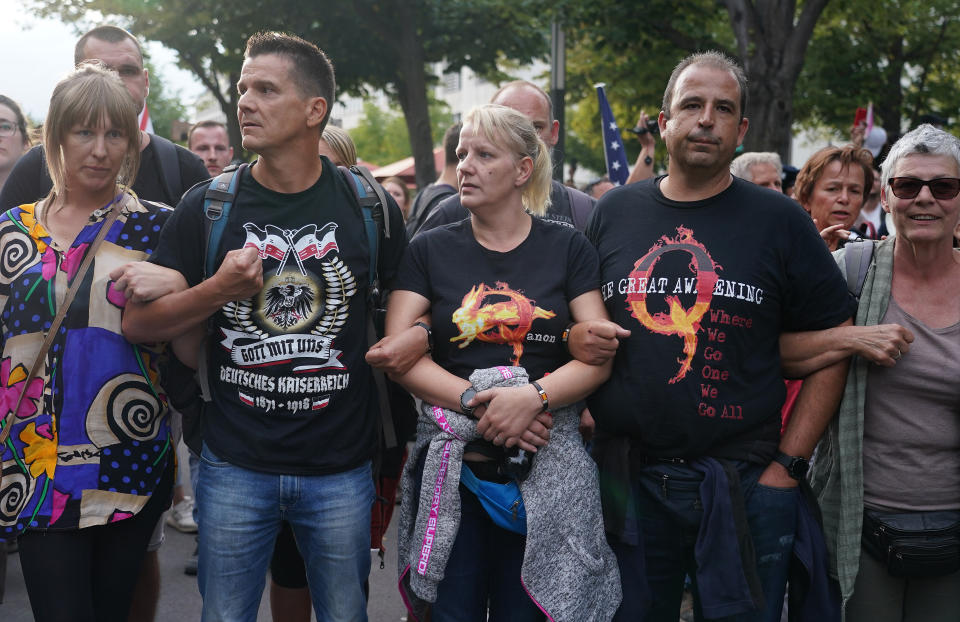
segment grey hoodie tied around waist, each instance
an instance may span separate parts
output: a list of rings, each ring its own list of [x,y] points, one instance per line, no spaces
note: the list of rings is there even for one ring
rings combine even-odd
[[[622,596],[617,562],[604,536],[596,467],[584,448],[578,429],[582,403],[551,410],[554,422],[549,443],[538,450],[528,477],[520,485],[527,517],[527,535],[521,577],[525,590],[550,619],[559,622],[610,621],[618,607]],[[398,554],[401,593],[414,619],[423,619],[430,602],[434,602],[460,525],[459,480],[465,444],[480,437],[476,430],[477,421],[458,412],[423,404],[418,423],[416,447],[405,468],[401,485],[402,502],[398,526]],[[530,380],[522,367],[497,367],[477,370],[468,378],[477,392],[496,387],[523,386]],[[427,451],[420,490],[414,490],[418,458],[423,451]]]

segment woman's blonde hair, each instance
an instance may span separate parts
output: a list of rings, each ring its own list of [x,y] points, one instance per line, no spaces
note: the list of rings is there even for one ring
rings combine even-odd
[[[322,140],[329,146],[331,151],[336,155],[335,165],[349,167],[357,164],[357,156],[355,144],[347,131],[337,126],[327,125],[322,132]]]
[[[49,199],[63,195],[67,189],[63,142],[68,134],[75,125],[97,126],[107,121],[127,138],[128,143],[126,153],[118,175],[117,184],[130,185],[136,177],[140,160],[140,134],[137,119],[137,106],[116,72],[97,61],[82,64],[57,84],[51,97],[50,106],[43,128],[43,143],[47,165],[53,184]]]
[[[476,132],[482,135],[488,140],[513,152],[517,161],[525,157],[530,157],[533,163],[533,171],[521,189],[524,209],[538,216],[543,216],[549,207],[552,175],[552,164],[548,147],[539,136],[531,120],[517,110],[494,104],[486,104],[471,109],[464,118],[464,125],[471,124]]]

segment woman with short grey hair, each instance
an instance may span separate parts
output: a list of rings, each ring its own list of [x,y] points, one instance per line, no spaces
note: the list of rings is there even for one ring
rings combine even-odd
[[[881,203],[896,225],[896,235],[883,241],[849,245],[835,253],[842,271],[851,262],[869,263],[860,299],[856,325],[900,324],[915,338],[894,355],[895,365],[881,366],[859,357],[852,362],[840,411],[821,443],[810,480],[821,503],[832,571],[838,577],[848,622],[960,621],[960,458],[960,322],[960,250],[953,249],[953,235],[960,219],[960,140],[927,124],[904,135],[892,148],[882,168]]]

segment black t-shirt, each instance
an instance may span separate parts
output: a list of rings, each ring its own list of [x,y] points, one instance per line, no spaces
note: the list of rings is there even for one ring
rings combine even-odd
[[[632,437],[648,455],[659,457],[692,457],[707,456],[769,461],[779,441],[779,413],[784,397],[778,341],[781,332],[824,329],[844,322],[856,309],[842,277],[808,215],[790,198],[735,178],[729,188],[705,201],[682,203],[669,200],[659,191],[659,178],[611,190],[599,202],[586,234],[599,250],[603,298],[613,320],[633,333],[619,345],[612,378],[587,401],[600,431]]]
[[[451,195],[457,194],[457,189],[448,184],[438,182],[429,185],[419,192],[415,198],[407,218],[407,222],[406,226],[408,237],[412,237],[417,231],[439,202]]]
[[[174,188],[175,196],[171,196],[161,178],[162,170],[155,150],[155,141],[152,140],[142,152],[138,174],[132,187],[133,191],[142,199],[164,203],[173,206],[177,204],[183,193],[197,183],[210,177],[201,159],[186,149],[175,144],[181,181],[180,188]],[[38,145],[22,156],[15,166],[0,193],[0,209],[4,210],[20,205],[34,202],[47,196],[52,188],[52,182],[46,167],[43,147]]]
[[[459,194],[455,194],[442,200],[433,210],[416,232],[421,233],[437,227],[459,221],[470,216],[469,211],[461,205]],[[554,179],[551,183],[551,204],[542,219],[569,227],[575,227],[572,209],[566,187]],[[594,199],[586,197],[592,204]]]
[[[599,276],[596,252],[580,232],[533,217],[530,233],[522,243],[508,252],[497,252],[484,248],[475,240],[469,218],[460,222],[433,229],[413,239],[397,279],[396,289],[415,292],[430,300],[434,338],[433,358],[438,364],[459,377],[466,378],[476,369],[504,365],[520,365],[526,369],[531,379],[538,379],[570,359],[559,337],[570,321],[569,302],[580,295],[598,288]]]
[[[370,369],[363,357],[367,349],[367,292],[369,280],[369,247],[361,214],[351,192],[329,160],[323,157],[323,173],[313,186],[302,192],[284,195],[261,186],[248,171],[243,175],[218,252],[217,267],[228,250],[249,246],[257,247],[263,260],[264,287],[257,296],[225,305],[212,318],[213,331],[208,340],[207,365],[213,400],[204,413],[203,438],[215,454],[239,466],[263,472],[295,474],[326,474],[354,468],[372,456],[375,448],[378,405]],[[150,260],[182,272],[191,287],[201,282],[204,248],[203,184],[189,191],[162,232],[160,244]],[[406,245],[402,215],[391,197],[387,197],[391,232],[380,248],[379,275],[386,287],[391,283]]]

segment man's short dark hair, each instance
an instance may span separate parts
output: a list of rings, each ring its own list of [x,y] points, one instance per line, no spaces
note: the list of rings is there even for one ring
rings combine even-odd
[[[459,141],[459,137],[462,126],[462,122],[457,122],[448,128],[444,135],[443,144],[445,155],[445,166],[453,166],[457,165],[459,161],[456,152]]]
[[[685,69],[693,65],[704,66],[711,68],[728,71],[736,78],[740,93],[740,120],[745,117],[747,102],[747,79],[743,70],[735,60],[718,51],[708,51],[690,55],[682,60],[674,69],[670,77],[663,96],[662,111],[666,118],[670,118],[672,101],[677,81]]]
[[[336,85],[333,65],[325,53],[317,46],[301,38],[291,34],[272,31],[262,31],[251,36],[248,40],[245,55],[247,59],[266,54],[274,54],[286,57],[291,61],[293,68],[291,77],[304,97],[323,97],[327,103],[327,114],[319,128],[321,133],[327,123],[335,98]]]
[[[129,40],[133,42],[137,49],[140,59],[141,69],[143,65],[143,52],[139,41],[132,34],[125,30],[116,26],[110,25],[101,25],[85,33],[78,41],[75,47],[74,58],[75,66],[79,64],[86,59],[85,48],[87,41],[92,38],[110,43],[119,43],[125,40]]]
[[[491,98],[489,103],[495,103],[498,98],[506,91],[513,88],[529,88],[539,93],[546,101],[548,108],[548,119],[551,124],[554,121],[553,104],[551,97],[543,88],[531,82],[524,80],[516,80],[501,86]]]
[[[187,136],[187,142],[188,148],[192,146],[192,137],[195,131],[196,130],[202,128],[221,128],[227,131],[227,128],[225,124],[214,120],[206,120],[195,123],[189,130]]]

